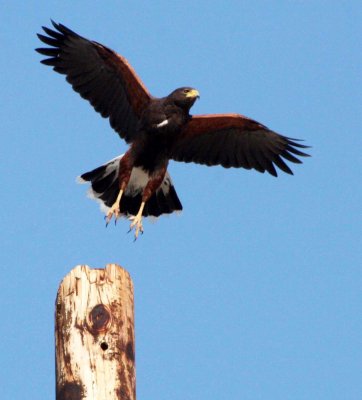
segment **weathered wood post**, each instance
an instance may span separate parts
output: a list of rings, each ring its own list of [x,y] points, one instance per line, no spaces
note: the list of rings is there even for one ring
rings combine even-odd
[[[105,269],[92,269],[84,265],[75,267],[63,280],[59,288],[56,301],[55,331],[56,351],[56,400],[135,400],[135,351],[134,328],[134,307],[133,284],[128,272],[114,264],[108,264]]]

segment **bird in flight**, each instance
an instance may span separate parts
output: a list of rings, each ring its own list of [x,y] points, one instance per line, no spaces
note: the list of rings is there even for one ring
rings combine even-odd
[[[298,140],[280,135],[258,122],[239,114],[224,114],[190,115],[190,109],[199,97],[199,91],[190,87],[179,88],[162,98],[153,97],[125,58],[100,43],[84,38],[63,25],[52,21],[54,29],[43,27],[45,34],[38,34],[39,39],[50,47],[35,49],[39,53],[48,57],[40,62],[51,67],[57,72],[64,75],[75,91],[88,101],[104,118],[108,118],[111,126],[130,146],[127,152],[80,176],[79,181],[90,183],[89,195],[101,204],[101,209],[105,212],[106,223],[123,216],[130,220],[130,232],[133,228],[135,239],[143,232],[142,217],[157,216],[183,210],[167,169],[169,160],[192,162],[209,166],[220,165],[226,168],[232,167],[250,169],[277,176],[276,167],[288,174],[293,173],[284,160],[294,163],[302,163],[296,156],[309,156],[300,149],[308,148]]]

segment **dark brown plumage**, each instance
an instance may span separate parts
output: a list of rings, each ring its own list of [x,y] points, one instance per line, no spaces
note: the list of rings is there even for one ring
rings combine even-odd
[[[90,102],[96,111],[109,120],[111,125],[124,140],[132,145],[127,153],[81,176],[82,180],[91,182],[91,195],[101,202],[107,214],[107,224],[114,215],[116,219],[121,215],[130,216],[136,237],[143,231],[141,220],[143,216],[171,213],[183,209],[167,172],[167,166],[170,159],[209,165],[221,165],[225,167],[241,167],[277,175],[276,167],[289,174],[293,173],[284,160],[294,163],[302,163],[296,156],[308,156],[299,149],[307,148],[296,139],[291,139],[271,131],[265,126],[253,120],[238,114],[226,114],[190,116],[189,111],[199,95],[197,90],[187,87],[177,89],[162,99],[152,97],[126,59],[108,48],[96,42],[83,38],[63,25],[52,22],[55,30],[43,27],[46,36],[39,33],[38,38],[50,47],[35,49],[40,53],[48,57],[40,62],[65,75],[75,91]]]

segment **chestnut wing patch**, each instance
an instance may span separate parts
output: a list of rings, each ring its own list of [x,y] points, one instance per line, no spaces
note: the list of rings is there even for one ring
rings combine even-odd
[[[50,47],[35,49],[41,54],[49,57],[40,62],[51,67],[57,72],[66,75],[66,79],[72,86],[74,90],[91,103],[95,110],[100,113],[103,117],[108,118],[112,127],[120,136],[128,142],[132,142],[137,133],[138,122],[143,111],[147,106],[152,98],[148,91],[126,59],[112,50],[96,42],[82,37],[63,25],[52,22],[55,30],[43,27],[44,32],[48,35],[38,34],[39,39]]]
[[[292,139],[281,135],[270,130],[265,126],[253,120],[238,114],[216,114],[214,115],[207,115],[193,116],[175,141],[170,151],[170,158],[179,161],[200,163],[208,166],[219,165],[227,168],[232,167],[250,169],[254,169],[262,173],[266,171],[277,177],[276,167],[289,174],[293,173],[284,160],[294,163],[302,163],[296,156],[309,156],[300,150],[309,147],[299,143],[298,139]]]

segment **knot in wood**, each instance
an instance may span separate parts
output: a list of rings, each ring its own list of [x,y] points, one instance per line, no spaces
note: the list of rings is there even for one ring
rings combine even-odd
[[[111,324],[111,320],[112,320],[110,312],[106,306],[102,304],[98,304],[91,310],[88,316],[89,321],[88,322],[89,331],[93,334],[96,335],[107,330]]]

